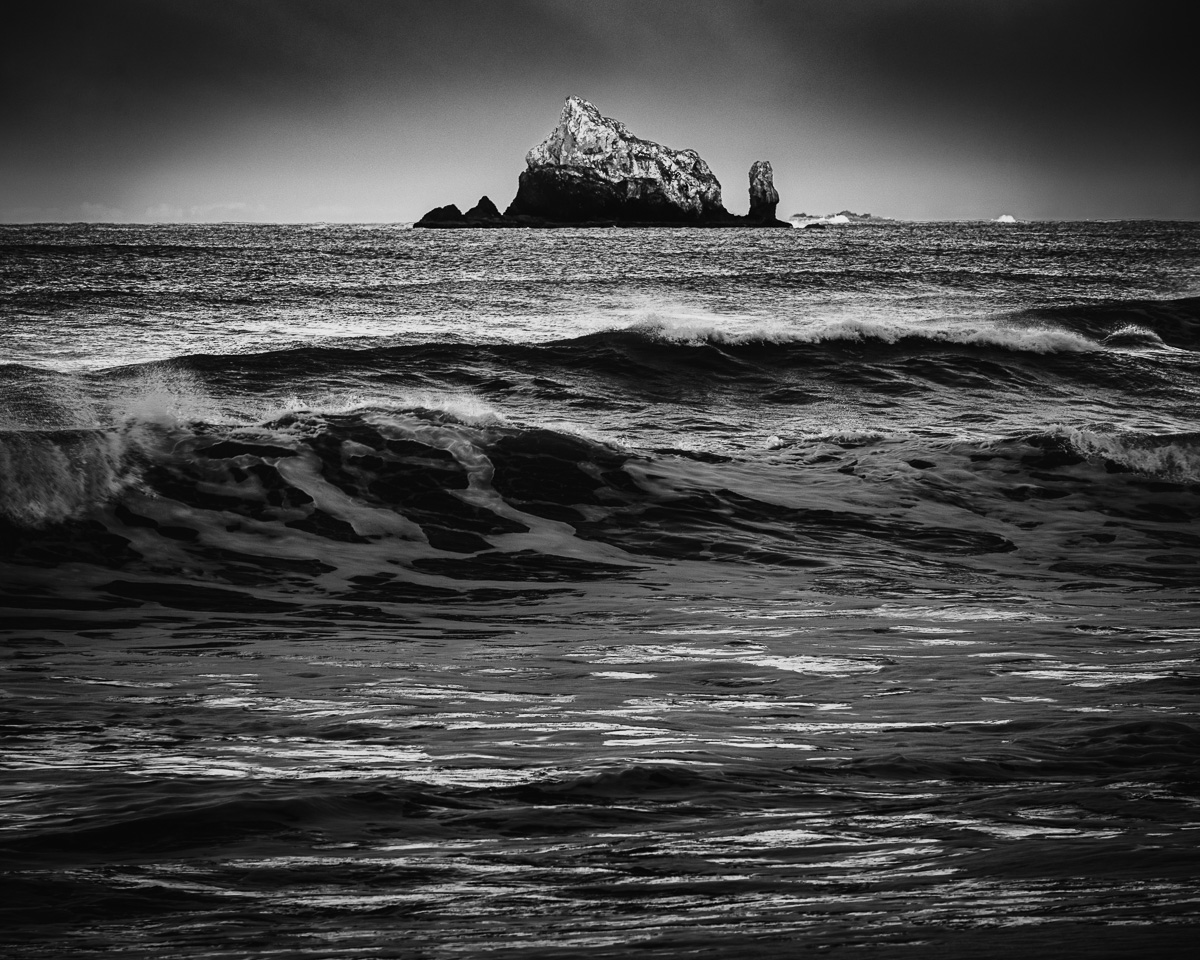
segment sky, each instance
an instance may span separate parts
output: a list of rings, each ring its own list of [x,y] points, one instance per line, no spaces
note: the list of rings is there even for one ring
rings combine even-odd
[[[21,23],[9,18],[0,45],[0,222],[412,221],[442,203],[468,208],[486,193],[502,209],[513,199],[526,152],[553,129],[566,96],[582,96],[647,140],[698,151],[720,180],[727,209],[746,212],[748,167],[757,159],[772,160],[782,215],[852,211],[904,219],[1200,219],[1200,125],[1196,121],[1195,60],[1186,4],[1141,0],[432,0],[97,0],[43,3],[24,5]]]

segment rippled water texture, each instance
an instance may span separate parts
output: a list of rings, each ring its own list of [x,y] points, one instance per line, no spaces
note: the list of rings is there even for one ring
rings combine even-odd
[[[880,225],[821,231],[406,231],[388,228],[0,228],[0,944],[6,957],[771,957],[813,954],[914,957],[1186,956],[1200,926],[1200,431],[1200,228],[1180,224]]]

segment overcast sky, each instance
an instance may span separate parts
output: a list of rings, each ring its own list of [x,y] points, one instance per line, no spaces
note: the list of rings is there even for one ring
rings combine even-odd
[[[698,150],[721,180],[727,208],[745,213],[748,167],[757,158],[773,161],[782,215],[850,210],[901,218],[1200,218],[1200,124],[1196,122],[1194,32],[1185,4],[1102,0],[521,0],[398,2],[382,0],[42,0],[6,22],[0,62],[0,221],[111,220],[406,221],[447,202],[465,209],[486,193],[502,208],[513,198],[526,151],[551,131],[567,95],[580,95],[645,139]]]

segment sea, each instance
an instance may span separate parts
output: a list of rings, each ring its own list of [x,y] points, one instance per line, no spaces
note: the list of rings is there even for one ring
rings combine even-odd
[[[1200,224],[1186,222],[864,223],[816,229],[412,230],[399,225],[8,225],[0,230],[0,954],[8,958],[391,958],[1164,957],[1188,955],[1200,926]]]

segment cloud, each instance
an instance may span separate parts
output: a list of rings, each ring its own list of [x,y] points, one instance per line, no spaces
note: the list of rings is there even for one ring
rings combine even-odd
[[[85,202],[80,205],[81,215],[80,219],[85,222],[103,222],[120,223],[130,221],[122,209],[98,203]]]
[[[142,218],[144,221],[174,223],[182,222],[193,223],[216,222],[252,222],[264,220],[268,214],[264,204],[252,204],[241,201],[215,203],[190,205],[186,207],[168,203],[160,203],[147,207]]]
[[[142,219],[149,222],[180,222],[184,220],[185,214],[183,208],[165,203],[161,203],[145,209]]]
[[[346,222],[352,219],[352,212],[350,207],[344,204],[328,203],[305,207],[301,214],[301,219],[306,222]]]

